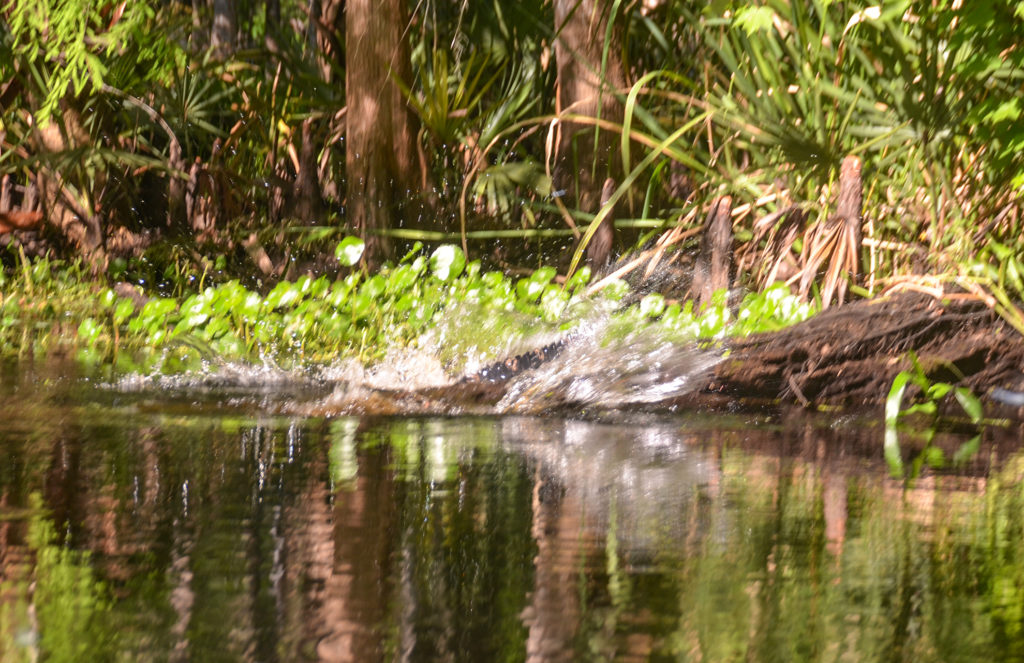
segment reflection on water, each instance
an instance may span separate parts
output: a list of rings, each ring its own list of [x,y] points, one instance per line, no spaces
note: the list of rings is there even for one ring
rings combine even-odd
[[[209,393],[203,403],[163,402],[159,393],[99,394],[87,383],[18,369],[0,385],[0,653],[3,661],[60,660],[242,661],[579,661],[1010,660],[1024,658],[1024,457],[1015,453],[1020,431],[987,430],[974,463],[954,473],[927,471],[912,484],[888,478],[882,455],[882,430],[866,421],[773,417],[756,420],[686,416],[588,421],[533,418],[287,418],[266,415],[260,406],[228,407]],[[949,436],[938,441],[953,449],[963,440]]]

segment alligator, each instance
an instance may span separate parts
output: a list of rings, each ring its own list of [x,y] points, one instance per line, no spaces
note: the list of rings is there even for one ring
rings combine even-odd
[[[461,379],[459,383],[469,383],[488,382],[493,383],[504,382],[527,371],[538,368],[558,355],[564,348],[569,340],[566,336],[555,341],[537,348],[527,351],[506,359],[492,363]]]

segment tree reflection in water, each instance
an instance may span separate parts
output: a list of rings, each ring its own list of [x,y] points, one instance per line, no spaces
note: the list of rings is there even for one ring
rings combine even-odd
[[[69,394],[35,394],[21,401],[9,387],[0,417],[0,505],[0,553],[5,590],[0,595],[3,660],[30,660],[58,635],[35,616],[64,614],[35,605],[30,583],[47,580],[26,537],[30,519],[51,521],[62,545],[88,552],[99,598],[110,605],[88,620],[98,641],[131,660],[400,661],[743,660],[996,659],[1024,655],[1019,616],[1024,609],[1024,570],[1019,533],[1024,530],[1024,459],[1014,451],[1019,431],[987,429],[978,461],[953,473],[927,470],[913,483],[889,478],[881,454],[881,430],[850,418],[841,425],[804,416],[751,422],[723,417],[616,418],[607,422],[522,418],[294,419],[220,410],[189,409],[150,399],[68,406]],[[42,494],[44,510],[30,509],[31,493]],[[955,449],[959,438],[940,435],[939,443]]]

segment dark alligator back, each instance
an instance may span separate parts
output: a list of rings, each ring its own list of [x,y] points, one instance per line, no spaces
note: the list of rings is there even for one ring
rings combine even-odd
[[[468,376],[464,377],[460,382],[464,383],[473,382],[500,382],[508,380],[524,372],[538,367],[555,357],[564,347],[567,339],[563,338],[546,345],[498,362],[493,363]]]

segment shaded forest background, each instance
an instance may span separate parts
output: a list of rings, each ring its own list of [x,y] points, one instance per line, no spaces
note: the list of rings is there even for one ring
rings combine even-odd
[[[760,3],[599,0],[454,1],[356,0],[213,0],[91,3],[83,0],[8,1],[1,10],[0,241],[31,255],[80,255],[115,278],[155,283],[184,270],[246,275],[263,282],[338,269],[331,246],[346,233],[365,238],[369,266],[399,257],[414,242],[461,242],[471,255],[505,268],[576,264],[586,244],[590,263],[601,266],[623,250],[670,236],[672,248],[695,248],[704,220],[725,219],[743,284],[757,286],[784,279],[806,296],[841,299],[849,286],[869,294],[894,287],[927,288],[951,279],[1009,302],[1021,294],[1021,193],[1024,180],[1022,103],[1024,3],[1005,2],[795,3],[779,0]],[[857,204],[842,210],[842,164],[855,175]]]

